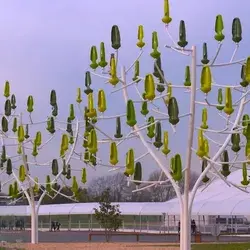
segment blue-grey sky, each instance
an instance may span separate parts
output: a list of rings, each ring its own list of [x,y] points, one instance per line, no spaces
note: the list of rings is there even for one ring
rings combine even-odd
[[[26,99],[31,93],[35,99],[35,112],[34,119],[43,120],[50,113],[49,100],[50,89],[56,89],[57,93],[61,120],[65,120],[67,116],[69,103],[74,103],[77,87],[84,89],[84,75],[89,63],[89,50],[92,45],[99,45],[101,41],[105,42],[107,57],[112,51],[110,44],[110,32],[112,25],[117,24],[120,29],[122,40],[122,47],[119,53],[119,63],[129,66],[140,52],[135,45],[137,38],[137,28],[140,24],[144,25],[146,47],[141,70],[142,76],[152,71],[153,62],[149,55],[151,48],[151,35],[153,31],[158,31],[160,49],[162,53],[163,67],[166,77],[175,84],[182,84],[184,77],[184,67],[189,63],[188,59],[165,49],[163,44],[170,44],[171,41],[164,30],[164,26],[161,20],[163,13],[163,0],[152,0],[122,1],[108,0],[104,1],[96,0],[80,0],[70,1],[66,0],[20,1],[9,0],[0,2],[0,64],[1,71],[0,80],[3,89],[4,80],[10,80],[11,88],[16,95],[20,109],[25,109]],[[234,49],[234,45],[231,39],[231,25],[234,17],[240,17],[243,28],[243,38],[237,58],[247,57],[250,53],[249,47],[250,41],[250,26],[248,18],[249,1],[216,0],[204,1],[193,0],[185,1],[170,1],[172,22],[170,28],[173,37],[177,40],[179,23],[181,19],[185,20],[189,45],[196,44],[199,51],[198,58],[200,58],[202,43],[207,41],[209,57],[213,56],[218,45],[213,38],[215,17],[218,14],[222,14],[224,18],[226,41],[218,60],[221,62],[229,60]],[[173,152],[185,154],[185,139],[187,124],[186,118],[178,128],[179,135],[172,136],[174,141],[170,142]],[[215,74],[216,80],[221,81],[225,84],[233,84],[239,81],[239,67],[233,67]],[[109,97],[107,115],[124,113],[125,107],[121,93]],[[187,95],[180,92],[176,94],[180,101],[180,113],[186,113],[188,101]],[[93,77],[93,88],[97,90],[103,87],[107,93],[113,89],[105,84],[103,80]],[[148,158],[143,161],[145,179],[151,171],[156,169],[154,162]],[[100,124],[106,132],[113,133],[115,125],[114,121]],[[98,168],[97,172],[89,169],[89,178],[107,173],[107,169]],[[45,154],[51,157],[59,153],[53,148],[58,147],[59,139],[51,146],[53,150],[47,150]],[[33,174],[44,177],[46,167],[37,167]],[[131,146],[137,147],[136,157],[145,152],[138,141]],[[199,172],[199,161],[195,159],[192,167]],[[120,154],[123,161],[128,146],[124,146]],[[212,116],[212,124],[216,126],[218,117]],[[77,169],[85,165],[73,161]],[[138,100],[133,88],[129,93]],[[104,157],[108,150],[104,149],[103,153],[99,153]],[[169,125],[162,125],[168,129],[172,133]],[[39,162],[44,161],[44,157],[40,157]],[[139,117],[137,121],[144,122]],[[211,146],[211,151],[217,150]],[[86,96],[82,95],[85,102]],[[51,173],[48,168],[47,173]]]

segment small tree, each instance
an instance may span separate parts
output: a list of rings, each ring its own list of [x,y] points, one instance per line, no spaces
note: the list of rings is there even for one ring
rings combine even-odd
[[[115,231],[121,227],[122,223],[121,213],[119,209],[119,205],[111,205],[110,198],[110,190],[106,189],[102,194],[100,198],[99,205],[100,203],[99,209],[94,208],[95,213],[95,217],[99,223],[101,227],[105,229],[105,237],[107,242],[109,242],[111,236],[111,232]]]

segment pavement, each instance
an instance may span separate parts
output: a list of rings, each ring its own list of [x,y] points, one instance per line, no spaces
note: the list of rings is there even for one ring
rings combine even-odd
[[[43,242],[43,243],[47,242],[52,243],[58,242],[63,243],[75,242],[76,243],[84,242],[88,242],[89,231],[57,231],[53,232],[47,231],[39,231],[39,242]],[[30,235],[30,231],[0,231],[0,241],[13,242],[30,242],[31,238]],[[139,240],[140,242],[149,243],[161,242],[174,243],[179,243],[179,236],[175,234],[167,235],[156,234],[152,235],[148,234],[141,234]],[[249,242],[249,235],[241,235],[235,236],[223,235],[218,238],[211,235],[201,235],[201,242]],[[133,235],[133,233],[127,233],[123,235],[112,235],[112,242],[126,242],[124,243],[132,242],[136,242],[136,235]],[[105,235],[92,235],[92,242],[105,242]],[[192,240],[194,243],[194,236],[192,236]]]

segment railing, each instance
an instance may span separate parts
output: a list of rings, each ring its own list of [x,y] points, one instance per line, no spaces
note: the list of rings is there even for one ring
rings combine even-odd
[[[124,216],[122,226],[118,231],[129,232],[156,233],[163,234],[167,233],[170,234],[174,233],[174,234],[178,233],[178,227],[179,217],[168,217],[168,219],[163,220],[159,220],[159,217],[139,216]],[[94,216],[88,215],[83,216],[43,216],[39,217],[39,230],[44,231],[49,231],[51,227],[51,221],[58,221],[61,225],[59,230],[84,231],[91,231],[102,230],[99,224],[94,218]],[[200,216],[200,219],[195,220],[196,224],[196,230],[203,234],[211,234],[216,226],[219,226],[221,233],[246,233],[244,234],[250,233],[250,225],[244,224],[228,224],[224,223],[218,224],[209,217]],[[15,230],[20,230],[20,228],[15,226],[17,220],[21,219],[24,223],[24,227],[26,230],[31,228],[30,221],[30,217],[2,217],[0,221],[0,226],[0,230],[10,231]],[[5,228],[1,226],[4,222]]]

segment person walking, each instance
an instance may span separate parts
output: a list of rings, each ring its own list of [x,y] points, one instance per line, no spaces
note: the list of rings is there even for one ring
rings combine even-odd
[[[191,223],[191,229],[193,234],[197,233],[196,232],[196,225],[195,220],[192,220]]]

